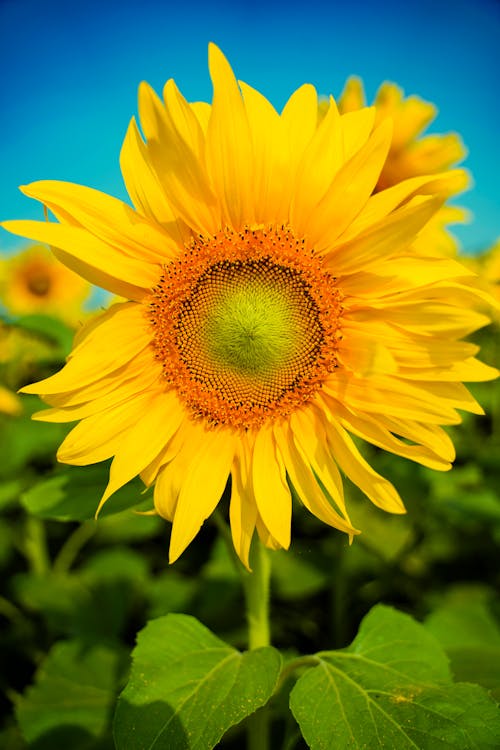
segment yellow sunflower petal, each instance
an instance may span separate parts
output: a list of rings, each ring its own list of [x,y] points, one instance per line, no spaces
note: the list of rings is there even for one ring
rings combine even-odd
[[[342,129],[344,158],[347,161],[357,153],[367,142],[374,126],[376,111],[374,107],[368,107],[341,115],[340,124]]]
[[[410,243],[417,233],[439,207],[442,202],[440,198],[423,198],[418,201],[412,202],[393,212],[386,220],[381,222],[369,231],[350,241],[336,246],[327,253],[328,264],[335,270],[336,274],[346,275],[370,268],[371,264],[378,264],[383,257],[394,253],[397,248],[403,249]]]
[[[399,149],[412,140],[436,117],[436,107],[416,96],[410,96],[403,100],[403,91],[393,83],[387,82],[382,85],[376,95],[375,104],[380,117],[392,116],[397,119],[397,126],[395,130],[394,149]]]
[[[154,481],[154,503],[156,512],[162,517],[171,522],[174,517],[180,486],[181,486],[184,466],[174,459],[159,468]]]
[[[290,419],[290,426],[292,430],[294,442],[299,452],[325,488],[342,515],[350,526],[350,521],[345,503],[342,481],[336,464],[326,450],[326,437],[323,424],[315,417],[315,413],[311,410],[297,410]]]
[[[232,481],[231,486],[231,496],[229,514],[232,538],[235,550],[245,567],[250,571],[249,562],[250,548],[256,525],[257,517],[257,509],[253,495],[249,473],[249,452],[245,445],[236,455],[231,472]]]
[[[154,408],[146,412],[122,440],[110,467],[110,476],[108,484],[99,504],[97,513],[110,496],[149,465],[168,443],[184,419],[184,411],[179,403],[177,395],[172,391],[158,395],[155,399]]]
[[[338,111],[335,103],[332,98],[326,115],[320,123],[316,131],[304,150],[297,168],[295,189],[292,199],[290,210],[290,221],[300,234],[310,233],[310,218],[312,214],[316,215],[317,207],[344,162],[343,143],[343,135]]]
[[[172,115],[168,112],[150,87],[143,83],[139,90],[139,105],[140,121],[146,136],[148,157],[161,184],[173,211],[189,227],[198,232],[212,234],[218,226],[220,213],[204,166],[195,150],[200,145],[197,138],[195,144],[186,139],[190,137],[191,131],[186,131],[185,122],[178,118],[179,109],[188,103],[180,102],[180,93],[170,87],[168,94],[173,99],[177,99],[176,107]]]
[[[281,115],[289,147],[291,172],[295,174],[297,167],[302,158],[305,149],[313,137],[317,127],[318,119],[318,99],[316,91],[312,85],[304,84],[292,94],[285,106]]]
[[[320,198],[313,215],[307,226],[307,234],[311,242],[320,252],[342,233],[367,202],[375,186],[389,149],[392,130],[391,121],[385,121],[362,147],[339,171],[326,194]]]
[[[288,151],[282,119],[266,98],[257,91],[243,82],[239,82],[243,97],[252,136],[254,172],[254,218],[257,223],[266,223],[275,221],[277,216],[283,216],[283,221],[287,221],[291,190],[291,184]]]
[[[190,105],[193,111],[196,116],[205,136],[208,129],[209,118],[210,120],[211,105],[205,102],[191,102]]]
[[[63,410],[69,414],[73,413],[73,408],[90,408],[90,404],[102,399],[101,404],[109,396],[109,406],[119,389],[122,393],[130,393],[134,390],[140,392],[151,385],[161,377],[161,365],[151,359],[151,351],[146,347],[118,368],[86,385],[73,385],[73,389],[42,395],[43,401],[58,410]],[[36,418],[42,418],[37,415],[47,413],[38,411]],[[59,417],[56,421],[62,421]]]
[[[342,470],[354,484],[360,488],[375,505],[390,513],[404,513],[405,509],[402,501],[393,485],[375,471],[361,455],[348,434],[342,427],[333,420],[328,422],[327,437],[332,450]]]
[[[451,441],[446,442],[440,441],[439,450],[432,449],[427,445],[416,444],[412,445],[407,444],[390,432],[386,425],[390,423],[389,419],[382,418],[377,421],[367,415],[360,416],[343,409],[339,418],[340,424],[348,431],[377,446],[395,454],[412,460],[433,469],[443,471],[450,469],[455,456]],[[414,439],[425,442],[429,434],[424,427],[414,431]],[[404,437],[408,437],[408,431],[405,424],[398,425],[396,421],[392,419],[392,428],[394,432],[402,431]]]
[[[235,228],[254,222],[253,201],[254,180],[251,137],[244,103],[234,75],[224,55],[213,43],[209,45],[209,67],[214,89],[213,99],[207,133],[206,150],[207,166],[222,209],[222,222]]]
[[[400,182],[371,196],[361,211],[353,220],[342,235],[343,242],[350,239],[387,216],[399,206],[418,194],[425,195],[441,194],[447,196],[462,190],[467,186],[468,178],[465,170],[454,170],[446,173],[413,177]]]
[[[278,450],[271,428],[263,428],[257,433],[252,458],[252,484],[257,508],[265,526],[271,535],[277,540],[281,547],[288,548],[290,544],[291,534],[291,495],[287,484],[284,463]]]
[[[282,546],[279,541],[274,538],[264,523],[260,515],[257,513],[256,525],[256,529],[260,540],[264,546],[271,550],[275,550],[282,549]]]
[[[133,399],[137,395],[144,392],[161,381],[161,370],[154,361],[152,364],[149,357],[148,368],[141,373],[141,377],[133,376],[120,382],[116,385],[117,377],[113,372],[113,388],[83,403],[71,404],[71,400],[75,398],[82,399],[82,390],[61,394],[51,394],[43,398],[46,402],[51,404],[54,408],[42,410],[34,413],[31,418],[40,421],[64,423],[79,420],[115,406],[127,400]]]
[[[235,450],[235,438],[225,431],[218,431],[211,433],[209,441],[205,433],[203,444],[196,454],[192,456],[189,467],[189,471],[181,486],[175,510],[170,544],[169,557],[170,562],[174,562],[197,534],[202,524],[213,511],[220,500],[229,476]]]
[[[67,182],[49,180],[36,182],[20,188],[25,194],[44,203],[61,222],[81,226],[111,247],[133,259],[139,259],[147,263],[157,264],[165,262],[177,253],[177,247],[171,237],[162,227],[139,214],[123,202],[94,189]]]
[[[64,463],[81,466],[103,461],[116,454],[128,431],[141,417],[145,410],[151,407],[156,395],[154,391],[144,393],[135,397],[133,401],[123,403],[108,410],[83,419],[68,435],[60,446],[57,454],[58,460]]]
[[[103,376],[116,370],[148,345],[151,339],[142,308],[135,303],[117,303],[99,317],[99,327],[92,326],[89,335],[81,341],[76,351],[75,349],[63,369],[52,376],[35,384],[23,387],[22,392],[31,393],[52,394],[75,390],[87,384],[100,380]]]
[[[51,246],[56,256],[68,267],[89,281],[125,298],[136,300],[142,300],[146,293],[158,280],[158,267],[142,260],[129,257],[101,241],[84,229],[79,227],[53,223],[28,220],[2,222],[1,226],[8,231]]]
[[[366,102],[363,84],[360,78],[352,75],[347,81],[341,95],[339,96],[338,101],[339,110],[343,113],[347,113],[358,110],[364,107]]]
[[[297,446],[292,432],[289,427],[284,425],[274,428],[277,442],[285,462],[287,473],[301,501],[309,511],[325,523],[351,535],[357,533],[350,523],[348,516],[344,517],[337,512],[327,498],[318,481],[318,477],[312,470],[310,461],[306,456]],[[340,494],[343,498],[341,475],[337,475],[341,483],[336,483],[336,495]],[[333,459],[329,458],[329,472],[332,473]],[[302,443],[307,445],[307,436],[302,435]]]
[[[169,235],[177,242],[182,245],[189,236],[189,232],[185,224],[174,212],[170,206],[165,192],[162,185],[150,163],[146,146],[140,135],[135,119],[131,119],[120,153],[120,165],[124,181],[129,195],[136,208],[149,218],[165,226]]]

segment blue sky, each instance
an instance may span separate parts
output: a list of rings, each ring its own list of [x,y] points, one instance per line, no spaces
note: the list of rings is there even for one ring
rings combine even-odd
[[[173,76],[188,100],[211,100],[211,88],[207,68],[207,43],[212,40],[224,50],[238,77],[260,89],[279,109],[300,83],[312,82],[322,94],[339,94],[348,75],[361,75],[370,99],[384,79],[395,81],[409,94],[417,94],[439,106],[439,114],[428,132],[459,131],[470,153],[464,165],[474,174],[474,188],[457,201],[475,214],[472,224],[454,229],[467,252],[476,252],[500,238],[499,141],[500,103],[500,4],[495,0],[425,0],[402,2],[274,2],[162,2],[151,0],[72,3],[58,0],[0,0],[0,70],[3,102],[0,129],[0,218],[42,218],[41,206],[20,194],[18,185],[40,179],[62,179],[88,185],[125,199],[118,163],[119,149],[130,117],[136,112],[137,85],[146,79],[160,92],[166,79]],[[20,249],[24,242],[0,229],[0,253]]]

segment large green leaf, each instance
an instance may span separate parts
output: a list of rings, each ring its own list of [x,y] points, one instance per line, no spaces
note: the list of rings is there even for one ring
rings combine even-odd
[[[379,605],[366,616],[354,641],[347,649],[316,654],[317,664],[302,675],[291,692],[290,707],[311,750],[326,750],[395,748],[402,750],[492,750],[500,745],[500,721],[496,707],[483,689],[476,685],[453,684],[444,652],[431,634],[407,615]]]
[[[83,467],[72,467],[59,472],[33,486],[22,495],[21,500],[25,508],[32,514],[41,518],[65,521],[81,521],[93,518],[108,480],[108,466],[103,464]],[[143,486],[138,479],[127,484],[111,497],[100,512],[102,516],[117,513],[131,507],[144,503]]]
[[[24,396],[23,401],[25,413],[6,421],[2,420],[0,432],[0,477],[10,480],[17,475],[22,477],[29,472],[28,465],[34,465],[52,463],[58,447],[68,432],[68,425],[57,423],[36,423],[32,421],[29,415],[34,408],[39,409],[42,405],[37,397]]]
[[[476,682],[490,690],[495,698],[500,698],[500,628],[490,613],[485,603],[472,591],[463,591],[451,596],[426,619],[426,627],[440,642],[450,660],[450,665],[456,679],[461,681]]]
[[[115,716],[114,729],[116,747],[120,750],[211,750],[227,730],[265,704],[273,693],[280,671],[281,657],[275,649],[269,647],[241,653],[224,643],[194,618],[186,615],[172,614],[151,621],[139,635],[138,644],[133,654],[133,664],[130,680],[119,700]]]
[[[23,734],[30,745],[38,750],[53,750],[57,747],[67,747],[73,750],[94,747],[95,743],[107,730],[110,711],[114,701],[121,664],[121,657],[117,652],[101,646],[87,648],[77,641],[58,642],[52,649],[36,676],[35,682],[19,701],[16,710],[17,718]]]

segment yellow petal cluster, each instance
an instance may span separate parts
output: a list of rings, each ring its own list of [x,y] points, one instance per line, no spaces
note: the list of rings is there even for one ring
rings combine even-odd
[[[256,90],[237,80],[219,48],[210,45],[209,64],[214,90],[212,103],[188,103],[170,79],[160,99],[146,83],[139,90],[140,126],[132,119],[121,151],[121,169],[133,206],[86,187],[46,180],[22,188],[25,194],[42,202],[55,215],[57,222],[9,221],[3,225],[10,231],[51,245],[59,260],[88,280],[125,299],[79,329],[68,361],[60,372],[23,390],[41,395],[51,408],[38,414],[40,420],[78,422],[59,449],[58,460],[79,466],[112,458],[109,483],[101,502],[137,474],[154,490],[155,509],[172,523],[170,561],[177,559],[228,490],[233,544],[245,566],[255,532],[269,548],[288,547],[291,537],[292,491],[315,517],[353,537],[359,531],[352,525],[344,497],[343,477],[348,477],[380,508],[397,514],[405,511],[395,487],[365,462],[355,437],[439,471],[451,468],[454,446],[442,427],[460,422],[459,410],[483,411],[461,382],[494,378],[497,372],[476,359],[477,347],[461,339],[488,320],[470,307],[476,293],[472,273],[455,260],[419,247],[419,239],[446,199],[466,178],[460,169],[400,176],[389,188],[379,183],[394,141],[391,119],[369,106],[343,113],[332,98],[323,117],[319,117],[317,92],[308,83],[294,92],[280,113]]]
[[[375,110],[375,124],[389,118],[393,121],[393,137],[386,161],[381,171],[375,191],[387,189],[409,178],[441,173],[455,166],[465,158],[466,151],[460,138],[455,132],[442,135],[424,133],[436,116],[437,110],[435,106],[415,95],[405,97],[401,88],[394,83],[386,82],[380,86],[373,102]],[[443,206],[428,223],[418,237],[417,249],[444,252],[453,256],[458,250],[457,240],[448,230],[448,224],[461,223],[469,220],[469,213],[460,207]],[[356,112],[366,106],[366,99],[362,81],[356,77],[350,77],[338,101],[339,111],[343,113]],[[448,197],[461,192],[469,186],[468,174],[462,170],[454,170],[454,180],[447,180],[445,188]]]

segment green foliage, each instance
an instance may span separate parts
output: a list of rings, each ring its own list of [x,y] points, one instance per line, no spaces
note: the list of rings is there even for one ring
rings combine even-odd
[[[310,748],[316,750],[393,747],[403,750],[420,749],[466,750],[496,748],[500,739],[500,718],[495,705],[478,686],[453,684],[445,655],[438,643],[423,627],[406,615],[378,605],[363,620],[359,633],[351,645],[346,650],[321,652],[314,657],[317,664],[300,677],[289,696],[291,709]]]
[[[488,609],[484,592],[468,588],[452,591],[445,601],[430,614],[426,621],[427,628],[441,644],[450,660],[451,669],[457,680],[478,683],[488,689],[496,699],[500,701],[500,628]]]
[[[278,647],[248,652],[242,588],[237,568],[216,528],[207,521],[196,540],[172,568],[167,563],[169,525],[156,517],[135,512],[151,510],[151,495],[137,479],[110,497],[95,522],[94,514],[107,482],[108,464],[86,467],[60,467],[54,452],[69,428],[65,425],[32,422],[29,415],[43,407],[36,397],[23,397],[24,413],[19,417],[0,416],[0,748],[7,750],[138,750],[144,748],[242,750],[248,726],[264,714],[269,719],[272,750],[391,748],[489,750],[500,746],[500,732],[493,698],[500,698],[500,654],[498,546],[500,542],[500,404],[497,385],[481,384],[474,388],[489,417],[465,416],[465,424],[452,429],[458,459],[451,473],[433,472],[365,445],[369,460],[398,486],[409,512],[405,517],[382,513],[350,487],[347,500],[354,523],[364,531],[352,544],[296,506],[291,550],[272,553],[272,641]],[[0,377],[13,390],[58,369],[69,345],[70,332],[52,320],[24,320],[23,337],[35,337],[32,350],[18,362],[0,363]],[[495,331],[483,335],[486,348],[494,346]],[[124,675],[132,651],[133,661],[128,684]],[[111,727],[116,706],[115,741]]]
[[[25,315],[17,319],[17,324],[25,332],[33,335],[44,340],[51,346],[50,355],[52,359],[64,358],[67,352],[70,350],[74,336],[74,331],[62,321],[51,316],[36,314]]]
[[[28,512],[40,518],[64,521],[82,521],[94,518],[97,509],[98,501],[106,486],[108,471],[106,466],[96,465],[87,467],[71,467],[33,485],[21,496],[21,501]],[[148,510],[151,506],[150,502],[144,499],[142,495],[144,489],[139,480],[135,480],[116,492],[104,506],[101,513],[103,517],[134,507],[141,510]]]
[[[133,653],[133,663],[130,681],[119,699],[113,728],[117,750],[141,750],[146,747],[152,750],[211,750],[227,730],[265,704],[273,693],[280,672],[281,660],[279,653],[272,647],[260,648],[243,654],[230,647],[193,618],[186,615],[169,615],[150,622],[139,635],[138,644]]]
[[[25,738],[35,750],[53,750],[60,747],[70,747],[74,750],[96,750],[100,746],[96,741],[101,739],[107,731],[109,713],[114,702],[122,665],[117,651],[100,646],[86,647],[77,641],[61,641],[52,648],[35,678],[35,683],[18,702],[16,708],[17,718]]]

